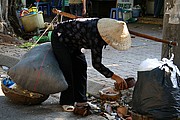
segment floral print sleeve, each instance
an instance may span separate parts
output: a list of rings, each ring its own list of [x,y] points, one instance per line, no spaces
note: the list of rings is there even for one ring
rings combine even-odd
[[[92,60],[92,64],[95,69],[102,74],[107,78],[108,78],[112,77],[113,73],[112,71],[111,71],[106,67],[102,64],[102,48],[98,48],[96,49],[91,49]]]

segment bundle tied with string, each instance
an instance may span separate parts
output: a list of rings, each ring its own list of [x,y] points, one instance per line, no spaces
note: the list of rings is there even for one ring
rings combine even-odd
[[[19,62],[14,66],[9,69],[8,74],[12,80],[23,88],[33,92],[40,93],[46,95],[57,93],[62,91],[66,90],[68,86],[63,74],[55,57],[52,50],[51,43],[49,42],[47,42],[33,48],[25,54]]]

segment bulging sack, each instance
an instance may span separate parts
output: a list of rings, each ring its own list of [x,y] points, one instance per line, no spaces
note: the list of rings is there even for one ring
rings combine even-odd
[[[23,56],[21,60],[15,65],[9,69],[7,74],[10,76],[12,80],[23,88],[33,92],[35,92],[47,95],[57,93],[66,90],[68,86],[63,74],[59,67],[58,62],[57,62],[52,50],[51,43],[49,42],[47,42],[33,48]]]
[[[180,116],[180,76],[178,68],[174,65],[173,65],[171,60],[164,59],[163,62],[162,66],[157,67],[151,70],[145,71],[138,71],[138,76],[136,84],[134,88],[132,102],[132,107],[133,111],[140,114],[149,116],[149,115],[156,119],[166,120],[170,120],[174,118],[176,118]]]

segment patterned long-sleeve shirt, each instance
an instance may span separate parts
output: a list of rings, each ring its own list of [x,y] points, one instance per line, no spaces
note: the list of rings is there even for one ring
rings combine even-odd
[[[106,77],[108,78],[112,77],[113,74],[114,73],[102,64],[102,51],[103,47],[107,45],[107,44],[101,37],[98,31],[97,27],[97,23],[99,19],[89,19],[83,20],[85,19],[79,19],[81,20],[75,19],[77,20],[72,20],[66,21],[62,23],[58,24],[57,29],[56,27],[57,34],[61,33],[61,35],[59,37],[59,41],[65,44],[65,45],[72,53],[75,51],[80,50],[83,48],[87,49],[91,49],[92,63],[93,67],[102,74]]]

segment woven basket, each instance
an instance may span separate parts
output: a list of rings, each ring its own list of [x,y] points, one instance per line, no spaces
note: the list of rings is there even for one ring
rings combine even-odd
[[[157,120],[155,119],[151,116],[149,115],[150,116],[141,115],[132,111],[129,111],[129,112],[131,115],[133,120]],[[180,118],[171,118],[173,119],[169,119],[172,120],[180,120]],[[158,117],[158,114],[157,115]]]
[[[25,90],[18,86],[18,87],[15,88],[17,89],[13,89],[6,87],[2,82],[1,85],[2,90],[6,97],[8,97],[12,102],[20,104],[29,105],[35,105],[40,104],[46,100],[48,99],[49,95],[43,95],[38,93],[34,93],[27,90]]]
[[[121,95],[122,94],[118,91],[114,91],[113,88],[109,87],[105,88],[99,91],[100,97],[101,100],[114,101],[116,101],[120,99]],[[109,93],[106,92],[111,91],[113,92],[113,94]]]
[[[150,116],[140,115],[140,114],[132,112],[131,110],[130,113],[132,117],[133,120],[155,120]]]

